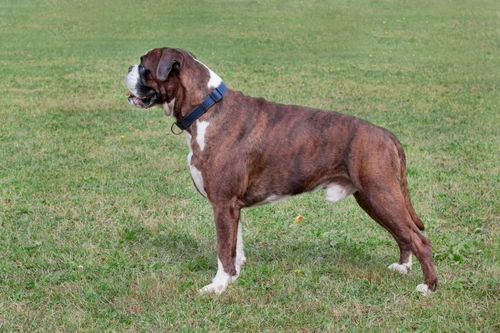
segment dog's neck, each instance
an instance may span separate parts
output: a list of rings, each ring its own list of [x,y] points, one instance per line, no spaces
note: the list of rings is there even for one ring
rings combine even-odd
[[[207,66],[201,62],[196,59],[194,60],[209,71],[209,79],[207,84],[210,91],[217,87],[222,83],[222,79]]]
[[[163,108],[166,115],[173,115],[177,121],[172,125],[171,130],[173,134],[181,134],[185,129],[189,131],[189,127],[200,117],[221,100],[223,96],[226,92],[227,88],[221,78],[204,64],[194,58],[197,64],[201,66],[203,70],[208,71],[209,76],[208,77],[207,88],[209,92],[201,103],[192,108],[187,114],[183,115],[182,108],[183,103],[179,103],[174,99],[169,103],[164,103]],[[176,125],[177,129],[173,126]]]
[[[211,107],[220,101],[223,97],[227,90],[226,86],[222,81],[218,87],[214,88],[207,96],[202,103],[195,107],[191,112],[181,119],[174,123],[181,131],[185,130],[194,122],[205,113],[209,111]]]

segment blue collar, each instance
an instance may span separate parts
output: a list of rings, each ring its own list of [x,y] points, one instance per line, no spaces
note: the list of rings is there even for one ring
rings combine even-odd
[[[215,88],[212,92],[208,94],[204,101],[195,108],[187,115],[182,119],[174,123],[181,131],[180,133],[173,133],[178,134],[182,133],[182,131],[186,129],[195,121],[206,112],[215,104],[220,101],[227,90],[227,86],[222,81],[219,86]],[[173,124],[172,129],[173,131]]]

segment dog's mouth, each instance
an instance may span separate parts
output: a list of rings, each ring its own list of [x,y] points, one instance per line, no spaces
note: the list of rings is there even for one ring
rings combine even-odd
[[[157,94],[152,94],[144,97],[140,97],[136,96],[131,93],[128,93],[128,103],[132,105],[139,108],[148,108],[154,105],[158,98]]]
[[[129,92],[128,95],[128,103],[138,108],[148,108],[152,106],[156,103],[161,99],[160,93],[151,87],[144,85],[144,81],[143,77],[140,72],[145,70],[143,66],[134,65],[130,67],[128,73],[125,77],[125,82]]]

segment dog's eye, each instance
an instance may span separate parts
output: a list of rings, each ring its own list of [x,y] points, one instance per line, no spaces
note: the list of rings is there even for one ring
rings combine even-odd
[[[144,76],[147,72],[147,71],[143,65],[139,65],[139,71],[140,75]]]

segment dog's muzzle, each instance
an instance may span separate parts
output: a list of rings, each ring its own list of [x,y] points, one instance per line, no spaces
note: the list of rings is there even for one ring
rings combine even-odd
[[[151,89],[143,86],[137,64],[130,67],[128,73],[125,78],[125,82],[129,90],[129,95],[128,100],[129,104],[139,108],[148,108],[154,105],[159,98],[158,93]],[[145,94],[143,93],[149,89],[150,91]]]

